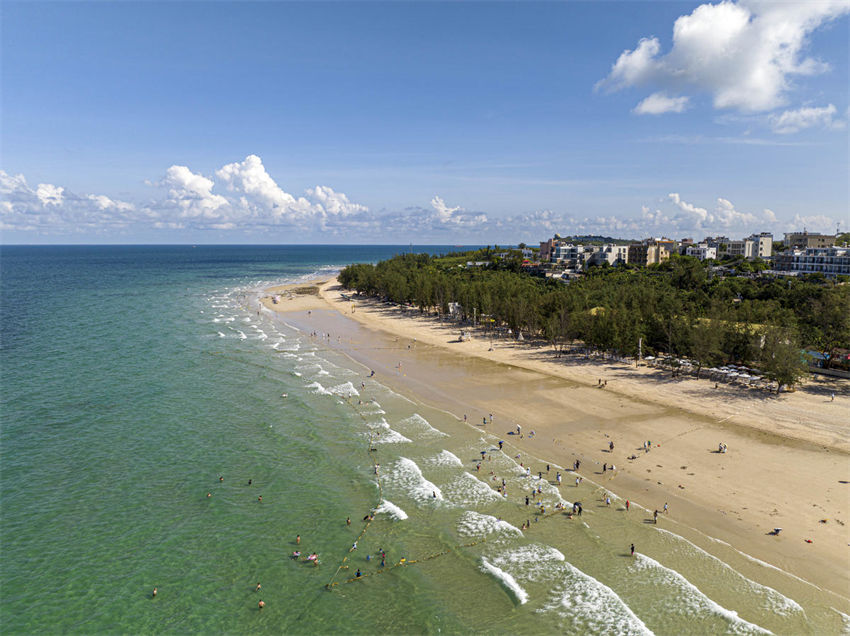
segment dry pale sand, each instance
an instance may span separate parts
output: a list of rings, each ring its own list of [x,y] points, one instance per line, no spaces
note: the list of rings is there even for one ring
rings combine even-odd
[[[669,503],[669,513],[661,521],[675,531],[678,524],[694,528],[846,598],[850,596],[850,504],[850,382],[818,380],[796,392],[779,396],[692,379],[672,380],[662,371],[570,356],[557,358],[548,346],[487,339],[474,333],[471,341],[459,342],[460,327],[367,299],[346,300],[335,281],[319,282],[320,293],[292,293],[294,286],[273,289],[281,296],[277,304],[264,297],[264,306],[277,311],[300,313],[303,322],[342,337],[338,347],[379,374],[382,380],[478,424],[492,412],[495,422],[485,428],[500,436],[520,423],[524,438],[510,437],[510,442],[551,463],[567,467],[580,458],[584,474],[650,511]],[[729,445],[726,455],[716,452],[719,441]],[[602,463],[615,464],[618,470],[602,472]],[[766,535],[774,527],[784,528],[779,536]],[[642,444],[650,439],[653,450],[644,453]],[[607,388],[597,388],[599,378],[608,380]]]

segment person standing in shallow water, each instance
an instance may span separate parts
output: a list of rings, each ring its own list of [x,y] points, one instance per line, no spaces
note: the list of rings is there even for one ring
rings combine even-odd
[[[635,547],[633,543],[630,546],[630,550],[631,556],[634,556],[635,551]]]

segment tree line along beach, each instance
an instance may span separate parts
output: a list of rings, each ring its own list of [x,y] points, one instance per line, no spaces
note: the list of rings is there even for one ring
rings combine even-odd
[[[579,458],[613,492],[650,510],[670,504],[667,518],[733,545],[747,553],[842,595],[846,592],[850,566],[846,526],[848,453],[850,442],[845,426],[850,419],[846,381],[821,380],[777,398],[703,380],[671,379],[667,371],[617,361],[556,356],[548,343],[491,338],[482,330],[466,328],[471,337],[461,341],[458,325],[394,304],[345,291],[336,280],[315,281],[317,293],[286,296],[286,288],[271,289],[262,303],[308,328],[331,334],[327,342],[376,372],[380,380],[409,391],[475,424],[494,415],[495,423],[483,426],[492,435],[504,436],[518,424],[535,435],[511,439],[536,456],[566,467]],[[776,526],[784,529],[778,537],[768,535]],[[602,470],[603,464],[617,466],[615,471]],[[717,453],[721,443],[729,452]]]

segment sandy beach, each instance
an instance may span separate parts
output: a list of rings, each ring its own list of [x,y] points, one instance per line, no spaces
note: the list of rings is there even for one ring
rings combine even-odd
[[[331,334],[330,343],[376,373],[381,382],[462,417],[528,454],[564,468],[581,461],[579,473],[633,503],[633,512],[651,517],[659,509],[660,525],[680,534],[711,537],[842,597],[834,599],[840,609],[850,604],[850,516],[850,382],[823,378],[779,396],[693,378],[671,379],[668,371],[576,356],[558,357],[546,344],[487,338],[473,331],[471,340],[460,341],[460,326],[368,299],[349,296],[333,280],[272,288],[262,302],[270,310],[289,313],[286,319],[308,330]],[[569,488],[573,475],[565,473],[563,488]],[[777,536],[767,534],[776,526],[784,530]],[[729,452],[716,452],[721,441]]]

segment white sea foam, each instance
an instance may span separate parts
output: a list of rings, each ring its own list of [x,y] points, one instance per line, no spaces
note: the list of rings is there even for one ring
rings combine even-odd
[[[400,457],[392,466],[388,474],[389,481],[393,484],[401,487],[414,499],[421,503],[434,500],[439,501],[443,500],[442,491],[433,483],[425,479],[418,465],[413,461],[405,457]]]
[[[341,397],[357,396],[361,395],[359,393],[352,383],[350,381],[339,385],[335,386],[330,389],[331,392]]]
[[[490,515],[479,513],[475,511],[468,510],[463,513],[458,521],[457,526],[459,534],[469,537],[485,537],[490,534],[495,533],[511,536],[523,536],[523,533],[518,528],[507,522]]]
[[[448,466],[462,468],[463,464],[459,458],[448,450],[443,450],[435,456],[426,460],[429,464],[437,466]]]
[[[468,472],[464,472],[446,486],[446,497],[452,504],[465,507],[483,505],[502,500],[503,496],[485,483],[481,481]]]
[[[408,515],[398,506],[387,500],[382,500],[380,505],[374,510],[375,514],[383,513],[397,520],[404,520],[408,518]]]
[[[838,614],[842,621],[843,625],[842,634],[846,635],[850,633],[850,616],[840,611],[833,607],[829,608]]]
[[[314,394],[333,395],[333,393],[325,388],[325,387],[315,380],[314,382],[308,384],[306,388],[311,389]]]
[[[302,377],[302,373],[295,371],[290,372],[295,376],[298,377]]]
[[[516,576],[524,581],[538,582],[551,579],[553,575],[560,571],[561,565],[566,559],[563,553],[553,547],[535,543],[506,551],[494,557],[493,562],[500,567],[509,569]]]
[[[415,429],[425,436],[447,436],[447,434],[433,427],[428,420],[417,413],[414,413],[413,415],[407,418],[403,419],[400,423]]]
[[[685,543],[700,554],[710,559],[742,581],[753,590],[764,595],[769,609],[774,612],[784,615],[794,612],[804,612],[803,608],[795,601],[774,589],[751,580],[717,557],[709,553],[686,539],[663,528],[655,528],[660,532]]]
[[[247,339],[247,337],[245,333],[240,330],[238,330],[239,335],[241,340]]]
[[[633,566],[636,570],[647,570],[652,569],[658,572],[663,580],[673,585],[686,594],[680,594],[680,599],[688,603],[697,614],[708,611],[722,617],[730,623],[730,629],[735,633],[741,633],[748,634],[752,633],[767,634],[772,633],[767,630],[738,616],[737,612],[725,608],[708,597],[682,575],[678,572],[662,565],[653,559],[643,554],[637,554]]]
[[[411,440],[389,427],[383,431],[379,437],[373,437],[373,443],[381,444],[400,443],[410,443]]]
[[[483,571],[488,572],[497,578],[513,595],[520,604],[525,604],[528,600],[528,594],[517,582],[510,574],[491,564],[486,558],[482,557],[481,564]]]
[[[373,444],[402,443],[410,443],[411,440],[391,428],[384,418],[378,421],[366,424],[373,431],[369,435]]]
[[[221,336],[222,338],[226,337],[225,334],[219,331],[217,332],[220,338]]]
[[[594,578],[586,574],[568,562],[563,562],[562,567],[564,578],[560,586],[554,590],[550,602],[539,611],[543,612],[554,611],[566,622],[571,622],[572,629],[565,630],[572,632],[652,635],[652,633],[645,625],[611,588]]]

